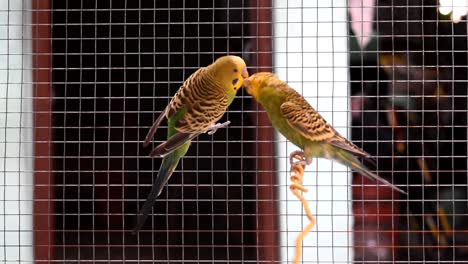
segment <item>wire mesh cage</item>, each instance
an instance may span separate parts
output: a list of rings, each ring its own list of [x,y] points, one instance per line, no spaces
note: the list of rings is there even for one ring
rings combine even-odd
[[[0,0],[0,162],[2,177],[0,183],[0,259],[5,262],[59,262],[257,263],[468,263],[467,88],[467,5],[465,1],[341,0],[310,1],[250,0],[203,1],[199,0],[136,1],[120,0],[115,1]],[[400,193],[379,182],[370,180],[335,161],[319,158],[306,165],[300,180],[309,192],[298,192],[309,204],[302,203],[294,194],[289,153],[300,149],[273,128],[267,112],[242,88],[220,121],[231,124],[212,135],[202,134],[195,138],[155,203],[149,217],[136,235],[131,232],[137,215],[161,166],[162,159],[149,157],[152,148],[167,140],[168,124],[164,121],[149,148],[141,145],[149,129],[185,80],[198,69],[227,54],[241,56],[246,63],[249,73],[272,72],[301,94],[337,131],[373,156],[376,164],[370,167],[375,173],[402,189],[406,194]],[[308,221],[315,218],[314,227]]]

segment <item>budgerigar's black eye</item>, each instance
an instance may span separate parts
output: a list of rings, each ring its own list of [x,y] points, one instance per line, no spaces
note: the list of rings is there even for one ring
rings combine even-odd
[[[238,72],[238,69],[234,69],[234,72]]]
[[[234,85],[236,85],[238,81],[238,78],[237,78],[233,80],[232,83]]]

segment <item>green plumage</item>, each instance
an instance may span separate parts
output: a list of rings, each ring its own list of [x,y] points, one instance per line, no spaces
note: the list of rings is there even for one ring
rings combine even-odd
[[[137,222],[132,232],[136,233],[143,225],[156,199],[175,170],[180,160],[187,152],[193,138],[212,129],[217,121],[222,117],[233,100],[238,89],[242,86],[244,78],[248,77],[245,63],[239,56],[223,56],[210,65],[199,69],[186,79],[168,105],[153,124],[145,139],[144,146],[149,145],[153,137],[164,118],[168,119],[168,140],[155,148],[150,153],[150,157],[159,156],[163,157],[159,171],[153,180],[153,185],[147,199],[139,212]]]
[[[156,199],[160,194],[163,188],[176,168],[180,160],[186,153],[190,147],[191,141],[187,141],[174,151],[165,156],[162,161],[160,168],[156,176],[153,180],[153,186],[149,194],[147,199],[141,209],[138,216],[136,225],[133,230],[133,234],[140,230],[152,208]],[[175,125],[184,115],[186,111],[186,107],[182,107],[174,116],[168,119],[168,139],[177,134],[178,132]]]
[[[303,150],[306,162],[310,163],[313,157],[325,158],[335,160],[345,165],[350,167],[363,175],[372,179],[377,180],[400,192],[404,193],[402,190],[375,174],[369,171],[357,158],[358,157],[374,162],[370,155],[339,134],[334,128],[330,126],[322,116],[298,93],[284,82],[280,80],[272,73],[257,73],[246,79],[244,84],[248,93],[252,95],[265,109],[274,127],[289,140],[294,144]]]

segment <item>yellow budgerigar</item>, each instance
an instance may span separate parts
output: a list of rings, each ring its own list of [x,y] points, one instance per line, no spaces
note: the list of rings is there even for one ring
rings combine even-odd
[[[142,226],[154,203],[177,166],[180,160],[187,152],[192,139],[203,133],[214,134],[217,129],[228,126],[229,121],[221,124],[215,124],[224,114],[234,98],[237,92],[243,85],[244,79],[249,76],[246,65],[243,59],[237,56],[222,56],[209,66],[200,68],[187,78],[172,99],[169,104],[156,120],[148,133],[144,142],[144,146],[148,146],[156,131],[165,117],[168,121],[168,139],[151,151],[150,156],[158,156],[163,157],[161,166],[157,175],[153,180],[153,185],[150,193],[139,213],[137,223],[133,231],[137,232]]]
[[[265,109],[274,127],[288,139],[302,150],[293,152],[290,157],[291,163],[294,156],[298,155],[302,157],[305,164],[310,164],[313,157],[325,158],[335,160],[351,168],[365,176],[373,180],[377,180],[402,193],[406,193],[389,182],[375,174],[371,172],[359,161],[357,157],[373,162],[370,155],[339,134],[302,96],[284,82],[278,79],[273,73],[261,72],[253,75],[244,81],[244,85],[248,93],[254,97]]]

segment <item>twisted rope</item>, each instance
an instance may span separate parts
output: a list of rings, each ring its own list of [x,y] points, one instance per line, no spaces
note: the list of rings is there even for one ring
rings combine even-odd
[[[296,247],[294,260],[293,264],[298,264],[302,256],[302,247],[303,241],[306,236],[312,229],[315,225],[316,221],[314,217],[311,212],[308,202],[302,194],[303,193],[307,193],[308,189],[303,186],[303,180],[305,168],[304,162],[298,162],[292,164],[291,169],[292,174],[290,179],[292,182],[290,189],[293,193],[302,203],[304,207],[304,210],[310,222],[303,230],[296,239]],[[294,158],[304,161],[303,157],[297,156],[297,154]]]

